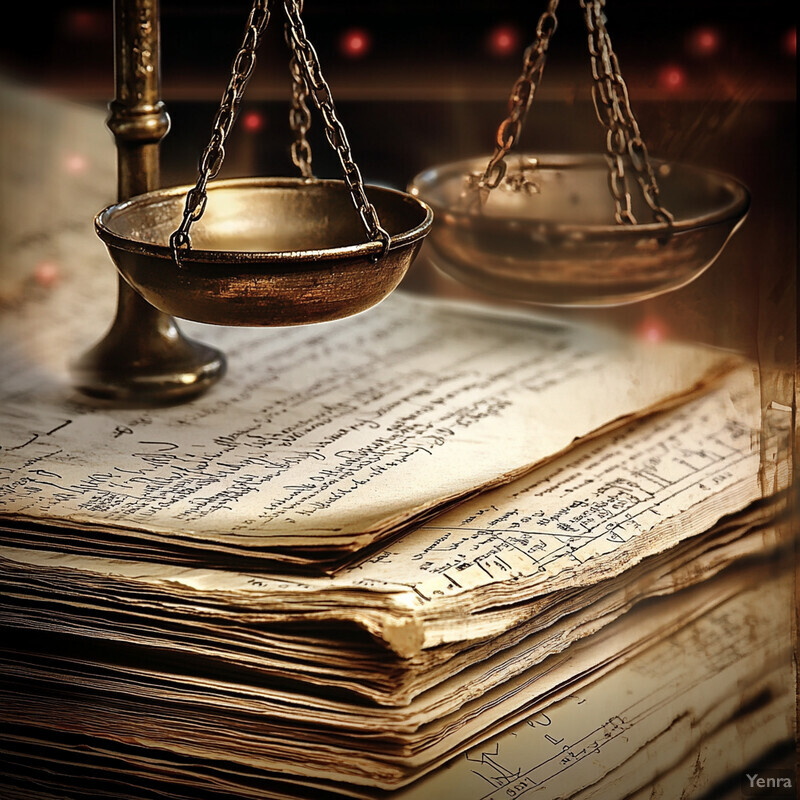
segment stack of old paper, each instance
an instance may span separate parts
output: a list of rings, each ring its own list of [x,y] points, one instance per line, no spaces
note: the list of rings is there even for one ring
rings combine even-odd
[[[113,750],[124,744],[176,764],[202,762],[201,772],[177,779],[190,786],[209,768],[235,784],[243,774],[258,783],[257,797],[290,797],[309,788],[366,798],[409,785],[455,755],[614,674],[694,621],[699,622],[741,595],[776,580],[774,556],[792,546],[774,522],[776,503],[761,499],[760,452],[752,425],[758,410],[750,368],[734,370],[702,396],[581,443],[517,480],[473,498],[370,553],[369,557],[330,576],[313,577],[249,570],[193,565],[103,554],[103,537],[83,536],[75,522],[59,536],[33,530],[26,548],[23,529],[12,526],[1,552],[5,602],[0,618],[9,634],[2,664],[2,704],[8,719],[26,731],[11,740],[68,735],[104,741]],[[27,467],[56,474],[80,460],[56,458]],[[789,640],[778,637],[770,669],[777,670]],[[115,462],[94,458],[94,474],[113,474]],[[746,650],[765,651],[750,641],[751,626],[737,634]],[[659,595],[675,595],[669,602],[641,604]],[[13,481],[23,481],[27,468],[17,466]],[[62,454],[79,452],[74,442]]]
[[[535,786],[542,796],[623,797],[658,781],[675,786],[687,778],[699,750],[729,754],[697,779],[699,786],[722,778],[739,746],[742,766],[791,736],[789,530],[780,519],[788,477],[782,430],[763,430],[756,370],[727,354],[673,342],[650,343],[531,316],[496,312],[395,294],[377,308],[349,320],[281,331],[186,328],[227,352],[229,378],[187,406],[127,410],[89,402],[70,391],[66,362],[102,333],[113,310],[115,279],[87,224],[85,245],[62,253],[57,284],[32,286],[0,316],[2,388],[0,408],[0,626],[1,784],[6,798],[355,798],[518,797]],[[24,261],[34,240],[22,238],[11,255]]]
[[[757,563],[733,568],[664,599],[644,605],[582,642],[570,659],[547,659],[529,676],[543,684],[536,701],[520,707],[519,723],[506,730],[490,729],[490,739],[472,737],[449,765],[392,794],[378,790],[376,777],[345,786],[337,755],[355,762],[357,751],[387,748],[398,714],[385,709],[378,716],[362,708],[360,727],[334,734],[324,722],[331,720],[330,703],[309,697],[317,723],[303,725],[300,710],[291,715],[293,725],[272,722],[276,681],[237,680],[234,669],[212,680],[197,658],[192,691],[177,691],[181,681],[162,663],[119,665],[121,648],[97,645],[43,655],[42,648],[5,654],[3,702],[12,721],[6,729],[4,786],[34,784],[58,797],[396,797],[405,800],[429,800],[436,797],[497,798],[535,788],[542,797],[626,797],[634,791],[659,785],[668,797],[678,797],[689,785],[700,791],[792,738],[793,693],[786,669],[793,652],[786,631],[790,623],[791,575]],[[264,738],[274,738],[271,750],[304,750],[306,757],[284,754],[279,762],[264,757]],[[315,775],[314,763],[328,751],[327,776]],[[338,721],[357,724],[352,711]],[[10,791],[8,798],[40,796]],[[327,748],[318,738],[327,727]],[[709,766],[699,772],[697,760]]]

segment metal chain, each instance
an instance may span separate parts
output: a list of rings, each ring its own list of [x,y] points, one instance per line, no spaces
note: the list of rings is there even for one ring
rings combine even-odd
[[[631,107],[627,86],[622,77],[617,57],[613,51],[604,13],[605,0],[580,0],[588,32],[588,42],[593,80],[592,97],[597,117],[606,132],[606,157],[609,166],[608,183],[615,205],[615,218],[619,224],[636,224],[636,219],[631,210],[631,197],[624,165],[624,156],[628,156],[633,167],[645,201],[651,210],[656,221],[672,223],[674,218],[661,204],[658,184],[637,122]]]
[[[293,134],[293,139],[290,149],[291,159],[304,178],[313,178],[312,163],[312,150],[307,138],[307,134],[311,126],[311,115],[307,103],[307,99],[309,94],[300,64],[291,42],[290,28],[287,22],[284,27],[285,38],[290,50],[290,60],[289,64],[292,81],[292,97],[289,118],[290,128]],[[302,14],[303,6],[302,0],[298,0],[298,12]]]
[[[218,175],[225,157],[224,143],[232,127],[245,89],[256,63],[256,51],[270,19],[269,0],[254,0],[246,25],[242,44],[233,61],[231,78],[222,96],[221,103],[213,121],[211,138],[200,159],[198,180],[194,188],[187,193],[182,221],[179,227],[169,238],[173,257],[177,265],[181,267],[181,253],[191,248],[190,227],[201,218],[206,208],[208,182]]]
[[[551,38],[557,27],[556,12],[559,0],[549,0],[547,8],[538,20],[535,41],[524,51],[522,72],[513,86],[508,105],[509,113],[497,128],[495,150],[482,175],[476,177],[475,186],[483,191],[483,195],[500,185],[507,171],[506,156],[519,139],[526,116],[542,77]]]
[[[322,74],[317,53],[309,41],[300,15],[299,0],[284,0],[284,7],[288,20],[287,27],[292,51],[296,55],[307,88],[323,118],[327,140],[338,156],[346,183],[353,203],[370,240],[382,242],[382,248],[375,261],[379,260],[388,250],[391,239],[388,233],[381,225],[375,208],[367,199],[361,174],[353,159],[350,146],[344,129],[337,116],[329,87]]]

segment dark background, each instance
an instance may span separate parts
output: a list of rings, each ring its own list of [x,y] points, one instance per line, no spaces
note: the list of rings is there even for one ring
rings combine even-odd
[[[523,46],[531,41],[543,3],[469,0],[346,2],[306,0],[303,14],[309,34],[326,68],[347,97],[369,94],[414,98],[415,90],[447,97],[456,86],[467,92],[478,78],[484,89],[496,79],[506,84],[514,74]],[[641,95],[658,95],[661,68],[671,64],[685,69],[686,81],[678,94],[701,99],[720,97],[745,86],[754,97],[790,100],[795,96],[795,55],[786,38],[797,25],[794,5],[772,0],[753,2],[709,0],[611,0],[607,4],[608,26],[629,84]],[[0,45],[0,65],[75,96],[103,98],[111,91],[112,0],[86,0],[78,3],[17,3]],[[250,3],[237,0],[225,2],[161,0],[164,95],[171,100],[184,95],[216,97],[224,86],[221,82],[239,44]],[[545,84],[556,89],[575,62],[585,67],[585,37],[578,0],[564,0],[558,10],[559,22]],[[252,93],[263,98],[266,84],[279,87],[285,64],[281,9],[276,3]],[[359,58],[346,58],[340,47],[340,36],[351,28],[361,28],[370,34],[371,44]],[[517,45],[495,55],[487,45],[488,34],[498,25],[511,26],[520,37]],[[710,28],[718,38],[714,47],[697,40],[697,34]],[[384,91],[375,90],[384,81]]]

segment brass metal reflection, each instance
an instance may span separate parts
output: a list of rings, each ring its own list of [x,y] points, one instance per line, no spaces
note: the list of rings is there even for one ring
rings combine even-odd
[[[184,400],[205,390],[225,373],[225,358],[219,351],[186,338],[171,316],[150,306],[120,275],[116,316],[106,336],[71,366],[75,387],[89,396],[118,401],[147,404]],[[122,201],[157,188],[159,184],[159,147],[171,124],[160,96],[159,39],[159,0],[116,0],[114,5],[115,79],[115,98],[109,105],[110,115],[107,123],[114,136],[117,149],[118,199]]]

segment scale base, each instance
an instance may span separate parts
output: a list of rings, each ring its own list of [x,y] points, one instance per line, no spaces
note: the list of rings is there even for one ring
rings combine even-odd
[[[172,317],[150,306],[124,282],[120,281],[119,300],[116,318],[106,336],[71,366],[73,384],[77,390],[90,397],[135,405],[153,406],[182,402],[205,391],[225,374],[226,358],[220,351],[187,338],[181,333]]]

